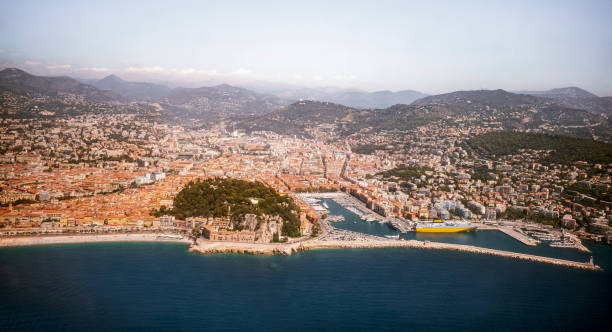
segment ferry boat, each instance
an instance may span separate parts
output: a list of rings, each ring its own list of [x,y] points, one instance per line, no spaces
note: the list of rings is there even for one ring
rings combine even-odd
[[[416,223],[416,232],[453,232],[472,231],[476,229],[476,226],[474,226],[468,221],[449,221],[435,220],[432,222],[423,222],[421,221]]]

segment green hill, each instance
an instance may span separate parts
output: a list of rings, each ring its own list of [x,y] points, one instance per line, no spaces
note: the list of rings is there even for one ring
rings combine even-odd
[[[548,163],[570,164],[577,161],[583,161],[591,163],[595,163],[608,164],[612,163],[612,144],[574,137],[558,135],[505,131],[495,131],[475,136],[466,141],[467,146],[478,154],[488,157],[519,154],[521,149],[538,150],[551,150],[549,154],[541,157],[541,162]]]
[[[181,219],[200,216],[207,217],[226,217],[230,211],[232,221],[240,223],[246,214],[277,216],[283,218],[283,235],[294,237],[300,236],[299,229],[300,223],[297,215],[299,208],[288,196],[280,195],[273,189],[259,182],[251,182],[234,179],[213,178],[204,180],[192,181],[179,192],[174,199],[174,207],[170,210],[153,211],[153,214],[169,214]]]

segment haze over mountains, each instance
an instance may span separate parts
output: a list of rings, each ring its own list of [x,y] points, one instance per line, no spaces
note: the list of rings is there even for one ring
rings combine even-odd
[[[316,136],[316,132],[307,129],[319,126],[329,126],[329,131],[341,136],[356,134],[374,134],[384,131],[407,131],[433,121],[441,121],[462,122],[466,125],[473,123],[492,125],[500,129],[552,132],[584,137],[610,139],[610,122],[607,115],[582,109],[569,108],[552,99],[512,93],[502,90],[479,90],[477,91],[461,91],[422,98],[409,105],[401,104],[382,109],[362,110],[331,103],[311,101],[298,102],[277,111],[256,117],[241,120],[236,122],[235,126],[248,132],[262,130],[269,130],[284,134],[292,134],[310,136]],[[325,110],[324,116],[320,110]]]
[[[567,87],[565,88],[560,88],[543,91],[523,91],[518,93],[520,93],[555,99],[557,103],[572,108],[583,109],[608,115],[612,113],[612,98],[608,97],[601,98],[594,94],[577,87]]]
[[[26,95],[31,94],[35,95],[58,96],[62,94],[71,94],[84,96],[92,100],[101,101],[108,101],[120,99],[119,95],[98,89],[90,85],[84,84],[72,78],[66,76],[50,77],[32,75],[24,71],[14,68],[8,68],[0,71],[0,91],[13,93],[19,95]]]
[[[66,76],[58,77],[35,76],[13,67],[0,71],[0,90],[3,116],[38,116],[43,109],[54,115],[80,114],[84,112],[112,108],[114,112],[121,112],[126,105],[141,112],[163,115],[170,119],[212,124],[222,120],[229,120],[235,127],[249,132],[263,130],[292,135],[312,135],[311,128],[325,126],[336,135],[350,135],[355,133],[411,129],[423,123],[445,119],[452,121],[483,121],[498,124],[500,128],[554,132],[599,139],[611,139],[609,117],[612,113],[612,97],[601,98],[580,88],[572,87],[541,91],[524,91],[513,93],[502,90],[484,90],[464,91],[428,96],[418,92],[407,90],[394,93],[389,91],[369,92],[355,90],[325,89],[284,90],[274,93],[263,93],[224,84],[210,87],[171,89],[160,84],[126,81],[114,75],[98,80],[88,80],[86,84]],[[299,96],[310,96],[312,100],[297,101]]]
[[[255,84],[246,86],[243,92],[250,90],[248,94],[258,93],[269,97],[274,96],[285,101],[280,104],[304,100],[312,100],[327,101],[357,108],[383,108],[398,104],[409,104],[418,99],[427,96],[427,94],[411,90],[406,90],[394,92],[386,90],[370,92],[355,89],[323,88],[277,87],[272,88]],[[135,100],[144,100],[153,101],[169,97],[172,91],[181,90],[185,92],[190,88],[181,88],[173,89],[160,84],[141,82],[131,82],[123,80],[114,74],[99,80],[83,80],[88,84],[104,90],[110,90],[125,97]],[[199,90],[204,94],[213,93],[200,86]],[[226,83],[214,87],[230,87]]]
[[[160,99],[170,95],[171,89],[163,85],[143,82],[132,82],[126,81],[115,75],[110,75],[102,79],[96,80],[86,80],[87,83],[100,89],[112,91],[120,95],[136,100],[146,100],[150,101]]]
[[[330,87],[326,88],[263,88],[254,84],[252,87],[255,91],[273,94],[281,98],[292,101],[305,100],[311,100],[326,101],[356,108],[383,108],[398,104],[409,104],[418,99],[427,96],[427,94],[412,90],[405,90],[394,92],[386,90],[371,92],[355,89],[343,89]]]

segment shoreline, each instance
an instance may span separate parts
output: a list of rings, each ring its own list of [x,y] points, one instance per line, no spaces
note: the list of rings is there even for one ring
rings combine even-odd
[[[347,249],[404,248],[446,250],[498,256],[588,270],[601,270],[601,267],[587,263],[521,253],[479,247],[475,246],[426,241],[410,240],[393,240],[378,238],[371,236],[354,241],[348,240],[330,240],[312,239],[291,243],[276,243],[272,244],[262,243],[228,242],[219,242],[199,239],[195,245],[190,239],[177,239],[160,237],[160,234],[105,234],[103,235],[68,235],[4,238],[0,238],[0,247],[11,247],[62,244],[94,243],[107,242],[169,242],[190,244],[188,251],[201,254],[224,253],[234,253],[264,255],[291,255],[296,252],[314,249]]]
[[[412,240],[388,240],[384,239],[376,240],[369,239],[366,241],[342,241],[338,240],[328,241],[324,241],[314,239],[290,244],[266,244],[231,242],[217,242],[205,240],[198,240],[197,244],[190,246],[189,252],[204,254],[223,253],[234,253],[264,255],[274,255],[279,254],[286,255],[290,255],[296,252],[304,251],[314,249],[357,249],[362,248],[366,249],[383,248],[404,248],[427,249],[457,251],[480,254],[484,254],[550,264],[588,270],[601,270],[601,267],[585,262],[579,262],[556,258],[499,250],[466,245],[424,241]]]
[[[25,237],[14,237],[0,238],[0,247],[34,246],[39,245],[66,244],[91,243],[106,242],[170,242],[190,244],[193,242],[189,239],[177,239],[160,237],[161,234],[144,233],[140,234],[116,234],[66,235],[27,236]]]

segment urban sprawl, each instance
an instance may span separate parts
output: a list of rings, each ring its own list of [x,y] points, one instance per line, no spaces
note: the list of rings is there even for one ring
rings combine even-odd
[[[494,129],[490,126],[446,125],[444,121],[433,122],[401,134],[386,132],[335,138],[328,125],[309,128],[309,136],[282,136],[269,131],[246,133],[225,125],[195,129],[174,124],[149,116],[101,113],[75,116],[70,118],[2,119],[0,129],[0,234],[7,236],[53,233],[172,232],[190,234],[193,227],[202,227],[205,236],[213,239],[251,242],[263,239],[246,230],[232,231],[228,223],[220,218],[188,218],[180,220],[170,216],[153,216],[152,212],[172,208],[175,195],[189,182],[199,178],[224,177],[260,182],[294,198],[300,206],[301,233],[308,236],[322,217],[298,194],[308,192],[346,192],[383,217],[409,222],[437,219],[463,219],[484,224],[511,223],[533,223],[561,228],[580,237],[612,242],[612,202],[601,201],[573,188],[610,190],[609,165],[591,164],[587,161],[569,165],[537,163],[538,156],[546,151],[529,151],[492,160],[470,158],[461,143],[467,138]],[[373,146],[378,148],[366,154],[359,150]]]

